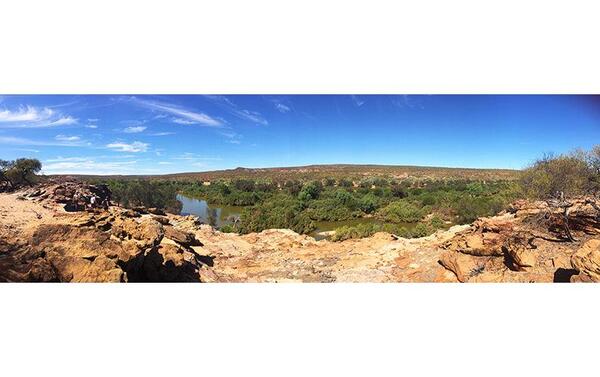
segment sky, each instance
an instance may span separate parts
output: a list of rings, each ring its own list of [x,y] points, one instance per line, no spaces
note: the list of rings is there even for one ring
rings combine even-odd
[[[40,159],[45,174],[155,174],[217,170],[241,167],[257,168],[341,163],[521,169],[545,153],[565,153],[577,148],[588,148],[600,143],[600,96],[547,95],[19,95],[0,95],[0,159],[11,160],[22,156]]]

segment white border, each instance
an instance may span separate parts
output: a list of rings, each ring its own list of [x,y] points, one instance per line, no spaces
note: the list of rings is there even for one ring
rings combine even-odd
[[[598,36],[598,3],[594,1],[452,0],[389,1],[313,0],[286,3],[279,0],[165,1],[137,1],[21,0],[2,4],[0,11],[1,56],[0,61],[0,91],[6,94],[65,93],[354,93],[596,93],[600,87]]]
[[[78,93],[600,93],[599,9],[596,1],[487,1],[465,0],[443,1],[316,1],[288,2],[269,0],[237,1],[134,1],[20,0],[0,5],[0,90],[1,94]],[[389,375],[428,376],[587,375],[596,370],[598,286],[502,285],[463,286],[434,284],[424,285],[229,285],[195,286],[169,284],[135,285],[1,285],[0,290],[0,351],[3,376],[82,376],[133,375],[138,376],[200,374],[211,376]]]

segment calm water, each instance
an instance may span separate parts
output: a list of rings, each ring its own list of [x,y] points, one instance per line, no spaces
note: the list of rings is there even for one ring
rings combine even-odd
[[[199,217],[202,221],[215,227],[219,227],[225,224],[232,223],[235,218],[239,219],[243,207],[229,206],[214,206],[210,205],[204,200],[192,198],[179,194],[177,196],[177,200],[182,203],[181,215],[194,215]]]
[[[204,222],[213,226],[218,227],[223,225],[232,223],[235,219],[239,219],[244,207],[233,206],[213,205],[208,204],[205,200],[193,198],[178,194],[177,198],[182,204],[181,215],[193,215],[197,216]],[[332,231],[339,227],[346,226],[355,226],[361,224],[382,224],[382,222],[374,218],[356,218],[356,219],[337,221],[319,221],[315,222],[316,230],[311,233],[312,236],[318,239],[328,238],[318,233]],[[401,225],[409,229],[414,227],[417,223],[406,223]]]

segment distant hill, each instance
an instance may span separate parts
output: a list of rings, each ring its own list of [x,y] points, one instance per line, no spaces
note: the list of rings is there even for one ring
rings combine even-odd
[[[108,178],[131,179],[167,179],[212,181],[218,179],[238,179],[242,178],[283,180],[292,179],[306,180],[304,179],[347,178],[382,177],[393,177],[399,179],[411,177],[418,178],[449,179],[498,180],[513,180],[519,177],[520,171],[508,169],[483,169],[411,166],[335,164],[333,165],[313,165],[294,167],[257,168],[241,168],[204,172],[193,172],[159,175],[129,175],[111,176],[71,175],[80,178]]]

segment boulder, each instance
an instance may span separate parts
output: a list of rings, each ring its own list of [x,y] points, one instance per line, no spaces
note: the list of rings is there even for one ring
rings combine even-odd
[[[504,252],[507,254],[508,259],[512,262],[513,266],[512,267],[517,270],[524,270],[528,268],[536,266],[536,254],[534,250],[536,248],[533,242],[534,237],[525,233],[516,233],[507,239],[503,247]]]
[[[125,240],[136,240],[142,249],[158,245],[161,241],[164,235],[163,225],[150,218],[146,218],[139,220],[132,218],[124,218],[120,217],[116,218],[111,229],[111,233],[118,238]]]
[[[592,239],[585,243],[571,258],[571,264],[574,270],[578,273],[570,278],[572,282],[600,282],[600,239]]]
[[[439,263],[446,268],[454,273],[460,282],[467,282],[470,278],[475,276],[483,270],[485,265],[484,261],[478,261],[479,258],[474,257],[461,253],[453,251],[445,251],[440,256]]]
[[[164,237],[174,241],[175,242],[184,246],[203,246],[201,242],[196,239],[194,234],[182,231],[175,228],[171,226],[166,226],[168,227],[164,227]]]
[[[131,277],[130,281],[174,282],[200,282],[200,277],[199,270],[201,266],[197,261],[193,252],[172,244],[161,244],[160,246],[154,247],[146,252],[137,266],[140,268],[127,274]]]

